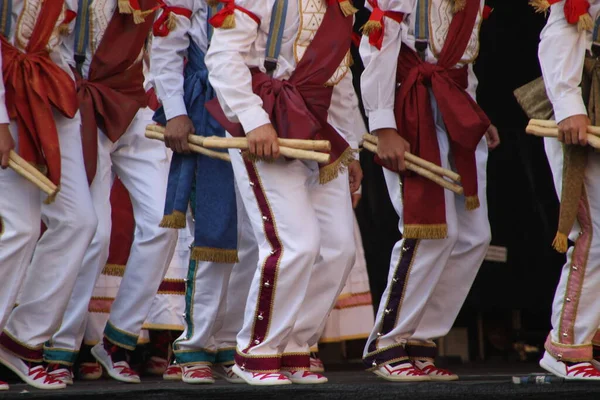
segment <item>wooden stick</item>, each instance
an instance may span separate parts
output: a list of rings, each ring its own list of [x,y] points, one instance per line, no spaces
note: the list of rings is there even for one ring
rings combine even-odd
[[[194,135],[190,135],[187,140],[190,142],[204,147],[215,148],[233,148],[247,150],[248,148],[248,142],[246,138],[231,138],[209,137],[203,137]],[[282,139],[280,139],[280,154],[284,157],[311,161],[315,161],[321,164],[327,164],[330,160],[330,154],[292,148],[281,145]]]
[[[331,152],[331,145],[329,141],[325,140],[311,140],[289,139],[281,139],[280,137],[279,142],[280,146],[301,150],[312,151],[327,152]],[[245,149],[248,147],[239,147],[243,142],[247,143],[247,138],[228,138],[208,137],[213,140],[213,138],[229,142],[234,143],[223,147],[206,145],[206,147],[221,148],[236,148]],[[155,124],[151,124],[147,126],[146,130],[162,133],[164,134],[164,127]]]
[[[455,193],[461,196],[464,192],[462,187],[451,182],[447,181],[438,175],[426,169],[407,160],[405,160],[406,168],[411,171],[416,173],[434,182],[442,187]],[[372,143],[368,141],[363,142],[363,147],[367,150],[377,154],[377,147]]]
[[[558,138],[558,128],[553,128],[543,127],[536,125],[531,125],[531,124],[526,127],[526,133],[540,137],[547,137]],[[592,147],[596,149],[600,149],[600,137],[593,135],[588,135],[588,144]]]
[[[231,159],[228,153],[219,152],[210,150],[194,144],[189,144],[190,149],[195,153],[205,155],[209,157],[219,159],[224,161],[231,162]],[[145,135],[148,138],[163,141],[164,143],[164,135],[158,132],[150,130],[146,130]]]
[[[528,122],[530,126],[535,126],[545,128],[558,128],[556,121],[552,120],[546,120],[532,119]],[[590,125],[587,129],[587,132],[592,134],[595,135],[599,135],[600,137],[600,127]]]
[[[434,173],[443,176],[447,177],[452,180],[456,182],[461,182],[461,176],[453,171],[446,169],[412,154],[406,151],[405,156],[406,160],[410,162]],[[363,139],[375,145],[378,145],[378,137],[370,134],[363,135]]]
[[[43,192],[49,196],[45,203],[49,204],[53,202],[60,189],[35,167],[21,157],[16,152],[12,151],[9,154],[9,167],[36,186]]]

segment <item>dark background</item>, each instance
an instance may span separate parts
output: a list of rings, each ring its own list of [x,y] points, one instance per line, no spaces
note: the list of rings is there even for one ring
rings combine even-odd
[[[545,16],[535,13],[526,0],[488,0],[487,4],[494,9],[489,19],[484,22],[481,29],[481,51],[474,68],[479,79],[478,101],[500,132],[502,145],[490,153],[488,168],[488,192],[489,216],[492,229],[492,245],[506,247],[508,251],[508,263],[485,262],[455,325],[469,328],[471,358],[514,358],[516,343],[532,344],[541,348],[550,327],[551,303],[564,258],[553,250],[551,246],[557,224],[558,204],[541,139],[526,135],[524,131],[527,119],[512,95],[514,89],[533,80],[541,75],[537,55],[539,35],[545,23]],[[381,168],[374,164],[370,153],[362,152],[361,161],[365,175],[363,186],[363,198],[356,212],[362,232],[374,304],[376,308],[386,284],[391,249],[398,238],[397,218],[388,198]],[[368,12],[364,9],[358,14],[356,27],[362,26],[368,17]],[[362,70],[359,55],[355,53],[355,81]],[[485,352],[478,350],[483,339]]]

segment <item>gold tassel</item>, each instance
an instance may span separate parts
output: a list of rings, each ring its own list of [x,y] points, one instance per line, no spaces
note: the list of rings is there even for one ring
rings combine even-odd
[[[169,15],[167,22],[167,29],[170,31],[174,30],[176,27],[177,20],[175,14],[171,12]]]
[[[530,0],[529,5],[533,7],[537,13],[541,13],[546,14],[550,6],[549,2],[546,0]]]
[[[467,210],[470,211],[474,210],[480,207],[480,203],[479,199],[477,195],[473,196],[470,196],[466,197],[465,201]]]
[[[434,224],[432,225],[404,225],[404,228],[402,234],[404,238],[415,239],[445,239],[447,236],[447,224]]]
[[[134,10],[133,13],[133,19],[135,24],[140,24],[144,23],[146,17],[154,12],[153,10],[148,10],[144,11],[140,10]]]
[[[382,29],[382,25],[380,21],[373,21],[369,20],[362,26],[361,31],[364,35],[369,36],[372,32],[379,31]]]
[[[159,227],[164,228],[181,229],[186,227],[186,216],[183,212],[175,210],[171,215],[165,215],[159,225]]]
[[[568,236],[558,231],[553,241],[552,245],[555,250],[560,253],[566,253],[568,248]]]
[[[129,0],[119,0],[118,3],[119,13],[124,14],[132,14],[134,11],[133,7],[131,5]]]
[[[577,26],[579,32],[586,31],[592,31],[594,27],[594,22],[591,17],[589,13],[586,12],[586,13],[580,16],[578,22]]]
[[[332,163],[321,168],[319,172],[319,180],[320,184],[325,184],[335,179],[339,176],[340,171],[342,171],[355,160],[354,153],[355,155],[355,150],[349,147],[344,152],[336,161]]]
[[[61,35],[65,35],[65,36],[69,34],[69,24],[64,24],[59,25],[58,29],[58,33]]]
[[[123,277],[126,267],[125,265],[113,264],[106,264],[102,271],[102,274],[108,276]]]
[[[352,2],[350,1],[352,0],[344,0],[339,2],[339,5],[342,12],[345,17],[347,17],[351,15],[353,15],[358,12],[358,9],[354,7]]]
[[[225,29],[230,29],[235,28],[236,24],[235,23],[235,15],[233,14],[231,14],[226,16],[220,28]]]
[[[454,4],[453,11],[455,14],[461,11],[463,11],[466,5],[466,0],[454,0]]]
[[[219,3],[221,1],[217,0],[207,0],[207,4],[211,7],[216,7]]]
[[[197,261],[202,261],[233,264],[239,262],[238,254],[237,250],[223,249],[204,247],[193,247],[191,259]]]

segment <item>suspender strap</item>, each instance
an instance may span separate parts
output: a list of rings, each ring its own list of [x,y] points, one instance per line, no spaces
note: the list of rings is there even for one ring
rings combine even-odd
[[[77,64],[77,69],[81,74],[81,67],[85,61],[87,51],[89,44],[90,22],[90,6],[93,0],[78,0],[78,13],[76,19],[75,27],[74,58]]]
[[[271,75],[276,68],[278,63],[278,59],[281,48],[283,34],[285,26],[285,20],[287,12],[288,0],[275,0],[272,11],[265,57],[264,66],[268,74]]]
[[[223,7],[221,2],[216,5],[209,5],[207,11],[207,17],[206,21],[207,27],[207,34],[208,44],[210,45],[211,40],[214,32],[214,28],[209,22],[210,19]]]
[[[422,59],[424,59],[425,53],[428,46],[430,33],[429,18],[430,0],[418,0],[417,5],[417,9],[415,23],[415,39],[416,37],[415,47]]]
[[[0,0],[0,32],[7,40],[10,36],[11,27],[12,23],[12,0]]]

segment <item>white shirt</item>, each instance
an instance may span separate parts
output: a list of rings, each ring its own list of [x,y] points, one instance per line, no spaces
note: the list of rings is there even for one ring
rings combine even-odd
[[[220,103],[226,115],[231,121],[240,122],[246,133],[258,127],[270,123],[269,117],[262,107],[262,99],[252,92],[250,67],[258,67],[264,72],[264,60],[269,28],[274,0],[237,0],[236,4],[250,11],[260,19],[260,25],[244,12],[235,10],[236,27],[232,29],[215,29],[206,58],[206,63],[209,70],[209,79],[217,94]],[[280,53],[277,66],[272,76],[277,79],[289,79],[312,36],[304,36],[308,28],[316,29],[320,23],[322,14],[312,19],[309,13],[313,10],[326,10],[326,0],[291,0],[288,5]],[[328,121],[345,139],[355,149],[364,131],[357,123],[358,99],[352,85],[352,74],[343,62],[333,79],[334,88],[329,113]],[[300,9],[310,10],[301,15]],[[314,25],[309,27],[312,20]]]
[[[205,54],[208,48],[207,21],[207,13],[208,7],[205,0],[166,0],[165,2],[168,6],[185,8],[192,12],[191,18],[175,14],[177,22],[175,27],[166,37],[156,36],[152,40],[150,71],[157,96],[162,103],[167,120],[171,119],[179,115],[186,115],[187,111],[183,98],[184,93],[183,84],[184,80],[183,75],[184,61],[191,39]]]
[[[397,60],[402,44],[408,45],[411,49],[415,50],[415,27],[417,6],[419,2],[415,0],[378,0],[378,5],[381,10],[405,13],[404,19],[400,24],[388,17],[384,17],[385,30],[382,45],[380,50],[370,45],[368,36],[363,37],[360,46],[360,52],[365,68],[361,78],[361,87],[363,102],[369,121],[370,131],[386,128],[396,129],[396,123],[394,114]],[[437,64],[437,56],[441,51],[453,14],[452,9],[454,2],[447,0],[430,0],[430,9],[429,16],[430,30],[429,45],[426,51],[426,61],[433,64]],[[484,0],[481,0],[481,5],[472,36],[463,56],[457,67],[461,67],[468,63],[469,81],[467,92],[475,99],[476,97],[477,79],[472,69],[472,63],[478,55],[479,47],[479,28],[481,24]],[[367,8],[372,9],[370,5],[366,3]]]
[[[541,40],[538,52],[540,62],[548,96],[553,105],[556,121],[561,121],[571,116],[580,114],[587,115],[587,110],[583,100],[580,86],[582,77],[586,50],[590,49],[592,44],[592,34],[587,31],[578,32],[577,25],[570,24],[566,21],[564,13],[564,1],[552,5],[549,19],[541,34]],[[600,0],[589,0],[590,6],[589,12],[595,21],[600,15]]]

